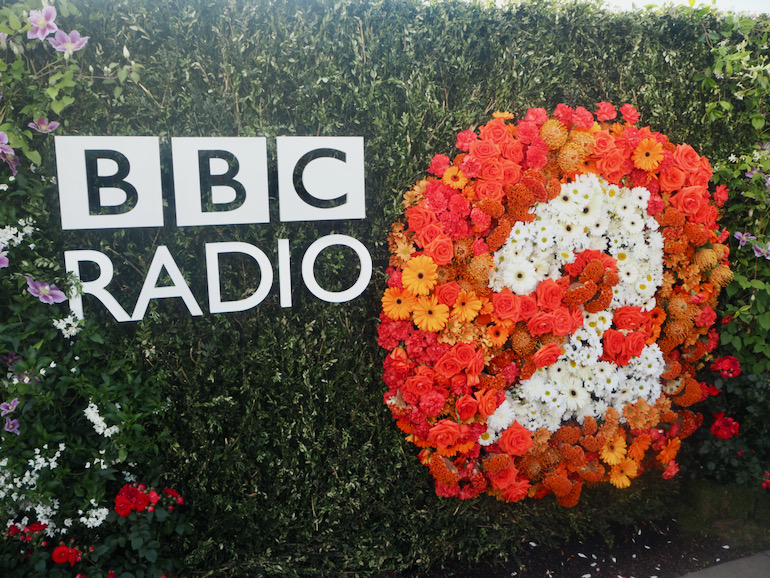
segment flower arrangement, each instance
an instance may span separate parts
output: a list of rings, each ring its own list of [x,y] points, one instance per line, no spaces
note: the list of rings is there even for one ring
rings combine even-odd
[[[712,173],[710,163],[689,145],[672,143],[664,134],[637,125],[639,113],[629,104],[616,108],[602,101],[595,112],[560,104],[550,116],[543,108],[530,109],[518,123],[510,113],[499,113],[478,129],[458,133],[456,156],[434,155],[427,176],[404,193],[404,218],[394,224],[388,240],[391,254],[378,331],[380,345],[389,352],[384,361],[385,402],[434,478],[437,495],[465,499],[486,492],[508,502],[554,494],[560,505],[575,506],[585,485],[607,482],[624,489],[646,469],[659,469],[665,479],[678,473],[676,458],[682,441],[699,427],[704,417],[687,409],[715,392],[695,377],[718,344],[715,307],[720,290],[732,280],[726,231],[718,232],[717,220],[728,193],[725,187],[708,188]]]

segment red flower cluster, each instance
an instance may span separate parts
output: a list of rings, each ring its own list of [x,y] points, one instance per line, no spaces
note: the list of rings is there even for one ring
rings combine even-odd
[[[5,533],[5,535],[13,537],[18,537],[19,540],[23,542],[31,542],[32,536],[43,531],[48,526],[40,522],[36,522],[26,526],[22,526],[18,524],[12,524]]]
[[[739,424],[731,418],[724,416],[724,412],[720,410],[720,412],[713,414],[716,419],[710,430],[712,434],[721,439],[728,439],[739,433]]]
[[[716,359],[710,366],[711,370],[720,372],[721,378],[730,378],[739,376],[741,373],[740,362],[733,356],[725,356]]]
[[[80,550],[75,547],[69,547],[63,544],[61,544],[55,548],[52,554],[53,561],[57,564],[63,564],[68,563],[72,566],[82,559]]]
[[[761,486],[764,489],[770,489],[770,472],[765,472],[764,475],[765,476],[763,482]]]
[[[154,512],[156,506],[163,496],[170,504],[167,509],[173,510],[175,504],[184,504],[184,499],[176,490],[169,488],[165,488],[162,496],[153,488],[149,488],[143,484],[139,484],[134,483],[124,485],[118,493],[115,500],[115,511],[121,516],[126,517],[133,511],[145,511]]]

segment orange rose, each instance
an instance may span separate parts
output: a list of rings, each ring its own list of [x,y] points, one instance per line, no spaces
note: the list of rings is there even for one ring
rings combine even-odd
[[[504,196],[504,191],[502,186],[499,182],[480,179],[476,181],[474,190],[478,198],[482,200],[488,199],[500,201]]]
[[[580,307],[571,307],[570,312],[573,322],[571,333],[573,333],[578,329],[583,326],[584,322],[583,312]]]
[[[568,308],[564,307],[559,307],[552,313],[553,327],[553,334],[559,336],[565,336],[572,332],[573,324],[573,318]]]
[[[469,344],[465,343],[459,343],[454,348],[456,357],[464,367],[468,367],[476,358],[476,352],[473,346]]]
[[[454,251],[452,240],[446,235],[442,234],[429,243],[425,248],[425,253],[432,258],[436,265],[446,265],[452,262]]]
[[[507,454],[514,456],[522,456],[529,450],[532,445],[532,433],[515,421],[514,424],[504,431],[497,442],[498,447]]]
[[[454,306],[460,291],[460,287],[455,281],[436,286],[434,290],[434,294],[437,298],[439,302],[444,304],[451,308]]]
[[[694,172],[698,170],[700,163],[700,156],[688,143],[683,145],[677,145],[673,155],[676,166],[686,173]]]
[[[478,411],[482,418],[485,419],[490,415],[492,415],[502,401],[496,390],[481,390],[474,392],[474,397],[478,400],[479,404]]]
[[[521,166],[515,162],[506,160],[502,163],[503,171],[503,183],[507,185],[512,184],[510,185],[516,184],[520,181],[522,173]]]
[[[428,208],[425,202],[423,202],[418,205],[410,208],[406,210],[406,214],[409,226],[409,230],[413,231],[419,235],[425,227],[432,223],[436,223],[437,219],[434,211]]]
[[[472,396],[467,393],[456,401],[456,407],[459,417],[462,421],[466,421],[474,417],[477,411],[479,405],[477,400]]]
[[[532,361],[537,368],[546,367],[554,363],[562,353],[561,347],[557,343],[551,342],[541,347],[532,357]]]
[[[700,158],[700,163],[698,168],[695,172],[687,174],[687,185],[695,185],[707,187],[709,182],[711,179],[713,172],[712,168],[707,158],[705,156]]]
[[[559,307],[566,292],[552,279],[546,279],[539,284],[536,290],[537,302],[540,308],[545,311],[552,311]]]
[[[479,349],[475,354],[474,358],[468,365],[466,371],[467,385],[472,386],[477,385],[480,381],[480,372],[484,369],[485,365],[484,353],[482,349]]]
[[[433,445],[438,449],[447,449],[457,443],[461,435],[461,431],[460,424],[450,420],[442,419],[431,428],[428,434],[428,442]]]
[[[708,200],[708,192],[704,187],[696,186],[683,188],[669,199],[672,206],[684,214],[693,216],[697,215],[704,205]]]
[[[625,173],[626,158],[621,152],[616,149],[614,149],[597,161],[597,168],[600,172],[608,181],[617,182]]]
[[[503,176],[503,166],[497,159],[491,158],[493,159],[488,159],[482,162],[482,166],[478,176],[481,178],[491,180],[502,180]]]
[[[495,118],[479,128],[479,134],[481,139],[487,140],[500,145],[505,143],[512,138],[511,137],[506,126],[503,118]]]
[[[613,136],[608,131],[604,130],[602,131],[597,131],[594,135],[595,144],[594,145],[594,154],[598,156],[605,156],[615,149],[615,141]]]
[[[536,298],[531,294],[529,295],[519,296],[520,310],[520,318],[524,321],[530,320],[538,311],[538,306]]]
[[[494,314],[501,320],[507,319],[515,321],[519,318],[520,304],[516,297],[508,288],[505,288],[498,293],[493,294],[492,301],[494,309]]]
[[[417,240],[420,246],[424,248],[437,238],[444,234],[442,225],[439,223],[428,223],[417,236]]]
[[[625,306],[617,309],[616,310],[613,317],[613,323],[617,329],[624,330],[631,330],[639,328],[642,325],[646,323],[649,318],[649,313],[642,312],[640,307],[632,306]]]
[[[501,151],[498,145],[488,140],[477,140],[470,144],[470,148],[469,151],[472,156],[476,157],[480,162],[491,158],[495,158],[499,156]]]
[[[685,183],[685,173],[680,169],[674,166],[673,166],[665,170],[661,171],[659,179],[660,188],[666,192],[672,192],[683,187]]]
[[[527,328],[532,335],[541,335],[553,332],[553,317],[551,313],[539,312],[532,317],[527,323]]]
[[[505,158],[518,164],[524,159],[524,148],[522,143],[518,140],[512,139],[502,146],[502,154]]]
[[[433,369],[438,374],[448,379],[450,378],[464,369],[464,365],[457,358],[453,350],[450,350],[435,362]]]

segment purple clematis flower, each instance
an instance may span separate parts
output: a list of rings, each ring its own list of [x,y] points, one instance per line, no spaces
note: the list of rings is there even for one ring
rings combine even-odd
[[[745,246],[747,242],[752,241],[756,239],[756,237],[752,235],[748,232],[744,233],[738,232],[734,232],[734,236],[739,242],[739,246],[741,247]]]
[[[56,121],[49,121],[48,118],[40,118],[33,122],[28,124],[28,127],[33,129],[41,133],[49,133],[53,131],[59,127],[60,123]]]
[[[16,435],[20,435],[19,429],[19,424],[18,420],[13,419],[13,420],[6,416],[5,421],[4,430],[10,433],[15,433]]]
[[[48,283],[35,281],[28,276],[26,277],[29,293],[36,297],[38,297],[40,301],[48,304],[61,303],[67,299],[66,295],[54,285],[49,285]]]
[[[0,417],[3,417],[13,412],[17,407],[19,402],[18,398],[14,398],[10,403],[4,401],[0,406]]]
[[[768,242],[764,248],[760,245],[753,245],[753,249],[756,257],[763,257],[770,260],[770,242]]]
[[[60,30],[55,33],[54,38],[49,38],[48,40],[55,50],[64,53],[65,58],[69,58],[73,52],[78,51],[84,48],[90,37],[81,37],[79,32],[76,30],[71,31],[69,35]]]
[[[42,41],[50,34],[56,32],[58,28],[54,21],[57,15],[56,9],[52,6],[47,6],[42,11],[38,10],[31,10],[29,14],[28,21],[32,26],[27,33],[28,39],[37,38]]]
[[[0,131],[0,159],[7,163],[10,166],[14,177],[17,173],[17,168],[21,163],[15,154],[15,150],[8,145],[9,140],[8,135],[4,132]]]
[[[9,266],[9,261],[6,255],[2,250],[3,246],[0,242],[0,269],[5,268]]]

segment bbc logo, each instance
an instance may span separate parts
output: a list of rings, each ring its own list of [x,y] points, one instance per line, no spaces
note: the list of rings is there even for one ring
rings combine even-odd
[[[159,227],[164,226],[162,174],[159,138],[154,136],[56,136],[55,142],[62,229],[69,230]],[[269,200],[267,142],[266,137],[173,137],[171,147],[176,226],[191,226],[255,224],[269,223]],[[285,137],[276,138],[279,216],[281,222],[365,219],[364,141],[362,137]]]

